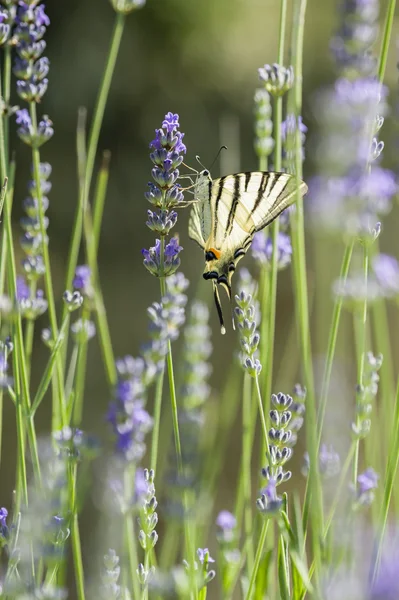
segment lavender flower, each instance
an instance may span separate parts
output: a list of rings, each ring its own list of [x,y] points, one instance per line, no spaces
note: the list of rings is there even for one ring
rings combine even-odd
[[[266,91],[275,96],[280,96],[292,88],[294,81],[294,77],[293,68],[291,67],[286,68],[275,63],[272,65],[267,64],[258,69],[259,79],[264,83]]]
[[[370,467],[362,473],[358,475],[357,480],[357,487],[355,491],[356,497],[355,496],[356,501],[355,508],[360,507],[369,506],[373,502],[374,498],[374,491],[378,486],[379,475],[375,472],[373,468]]]
[[[304,161],[305,157],[304,147],[306,139],[306,134],[308,130],[307,126],[304,124],[301,115],[296,119],[295,115],[290,113],[282,123],[281,126],[281,131],[283,146],[283,157],[284,165],[289,173],[295,173],[296,141],[296,133],[298,129],[299,131],[301,143],[300,150],[301,161]]]
[[[8,511],[6,508],[2,507],[0,509],[0,548],[1,548],[7,544],[9,536],[9,530],[7,524]]]
[[[43,244],[48,244],[48,240],[47,236],[43,239],[40,226],[39,209],[39,195],[35,181],[31,180],[28,184],[29,195],[25,199],[23,205],[26,215],[20,219],[21,225],[24,230],[24,234],[21,240],[21,245],[25,252],[26,256],[22,261],[22,266],[26,276],[30,284],[35,283],[35,288],[37,280],[46,272],[42,255],[43,251]],[[52,170],[50,163],[40,163],[39,167],[42,208],[44,214],[49,206],[48,194],[51,189],[51,183],[49,179]],[[30,296],[30,287],[26,286],[25,293],[23,299],[28,300]],[[44,215],[44,226],[47,230],[49,222],[48,218]],[[43,296],[43,292],[39,291],[39,295]],[[23,279],[22,277],[19,285],[21,286]],[[20,299],[22,299],[19,292]]]
[[[240,294],[235,296],[236,303],[237,305],[234,312],[237,319],[242,353],[241,358],[242,365],[247,372],[252,377],[257,377],[262,370],[262,366],[258,358],[256,358],[257,351],[260,340],[260,336],[256,329],[255,312],[255,308],[252,303],[252,296],[241,290]]]
[[[349,77],[353,77],[354,75],[369,76],[375,71],[376,61],[372,55],[370,49],[376,40],[378,33],[379,0],[356,1],[344,0],[341,3],[341,13],[344,17],[341,23],[340,28],[331,45],[336,61],[341,70]]]
[[[150,248],[149,250],[143,249],[142,252],[144,259],[143,263],[147,269],[154,275],[158,277],[161,276],[169,276],[176,272],[176,271],[180,265],[180,261],[179,254],[183,248],[179,245],[177,237],[173,237],[165,247],[163,261],[163,266],[161,263],[161,240],[156,239],[155,246]]]
[[[218,515],[216,520],[216,524],[220,529],[223,535],[230,535],[232,531],[236,527],[237,521],[233,514],[226,510],[222,510]]]
[[[144,469],[144,475],[147,486],[147,489],[144,497],[140,514],[138,521],[140,529],[138,537],[141,547],[146,551],[153,549],[158,539],[158,535],[155,529],[158,522],[158,516],[156,511],[157,503],[155,492],[154,480],[155,474],[153,470]]]
[[[384,296],[389,297],[399,297],[399,264],[396,258],[385,254],[379,254],[373,258],[372,265],[374,273]]]
[[[220,568],[224,595],[226,596],[229,589],[234,580],[240,560],[241,554],[237,547],[238,539],[238,533],[236,529],[237,523],[236,519],[233,514],[226,510],[222,510],[218,515],[216,521],[216,525],[218,526],[217,539],[219,543],[221,554]]]
[[[274,146],[274,140],[272,136],[273,124],[271,119],[272,111],[269,92],[264,89],[257,89],[254,97],[255,111],[255,151],[259,158],[265,158],[269,156],[273,150]]]
[[[152,150],[150,157],[154,165],[151,173],[155,183],[149,182],[150,191],[146,193],[147,200],[159,209],[159,212],[148,210],[148,217],[147,226],[161,236],[149,250],[143,249],[144,265],[151,274],[160,277],[165,277],[174,273],[180,265],[179,253],[182,249],[176,237],[172,238],[169,243],[164,246],[164,237],[168,235],[177,222],[177,213],[171,209],[183,200],[183,195],[177,182],[179,175],[179,166],[182,162],[186,148],[182,141],[184,135],[179,130],[179,116],[170,112],[165,115],[161,129],[156,129],[156,138],[149,144]]]
[[[73,280],[73,285],[75,289],[80,290],[83,295],[87,296],[91,296],[93,292],[92,288],[91,273],[91,268],[87,265],[81,265],[76,267],[75,272],[75,276]]]
[[[145,436],[152,427],[152,419],[144,408],[145,398],[144,365],[143,361],[139,359],[135,361],[127,357],[130,367],[128,372],[125,368],[124,361],[119,360],[116,365],[118,376],[115,392],[115,397],[109,408],[107,418],[116,436],[116,449],[118,453],[124,456],[127,461],[139,462],[145,452]]]
[[[21,0],[18,4],[15,21],[16,26],[13,32],[13,39],[17,55],[14,66],[14,72],[18,78],[16,86],[18,94],[24,101],[39,103],[48,88],[49,59],[42,56],[47,44],[43,39],[50,21],[44,10],[44,4],[25,2]],[[34,126],[27,109],[17,111],[18,134],[25,143],[37,148],[53,136],[52,123],[47,116],[43,116],[37,127]]]
[[[384,145],[376,137],[384,121],[387,91],[374,76],[375,62],[369,51],[376,38],[377,30],[378,4],[376,0],[361,2],[345,0],[342,4],[342,26],[332,46],[343,76],[338,79],[334,87],[319,94],[316,107],[322,128],[316,155],[320,165],[321,176],[310,182],[310,199],[315,223],[331,230],[361,238],[364,243],[372,243],[379,233],[378,217],[390,211],[392,196],[397,192],[397,183],[393,174],[374,164],[380,157]]]
[[[276,488],[277,484],[275,478],[270,478],[266,487],[262,491],[260,497],[256,500],[256,505],[259,512],[266,517],[270,517],[278,515],[282,507],[283,502],[281,497],[277,495]]]
[[[215,563],[215,561],[210,555],[208,548],[197,548],[197,556],[202,567],[201,572],[202,586],[200,582],[200,587],[206,586],[215,576],[216,574],[215,570],[208,570],[209,564],[211,563]],[[198,564],[195,560],[194,565],[190,565],[186,560],[183,560],[183,563],[187,571],[190,572],[194,571],[194,574],[198,569]]]
[[[262,230],[255,234],[251,248],[252,256],[259,262],[261,266],[265,266],[270,269],[271,267],[273,255],[273,240]],[[292,248],[290,238],[288,234],[279,231],[277,242],[277,259],[278,269],[281,270],[288,266],[291,262]]]
[[[17,132],[21,140],[28,145],[32,146],[34,148],[38,148],[50,139],[54,135],[53,123],[47,115],[43,115],[42,119],[38,122],[37,131],[33,126],[29,113],[26,109],[16,110],[16,122],[19,126]]]
[[[75,341],[79,343],[83,343],[88,341],[94,337],[96,333],[96,327],[93,321],[86,319],[79,319],[71,325],[71,331]],[[82,303],[82,296],[79,295],[79,305],[83,304]],[[76,305],[74,309],[79,307]],[[74,292],[75,295],[78,292]]]
[[[398,540],[396,538],[385,545],[383,552],[381,561],[377,576],[367,591],[367,600],[396,600],[399,596],[398,564],[399,558]]]
[[[331,445],[322,444],[320,448],[319,455],[319,471],[322,476],[327,479],[335,476],[339,473],[340,469],[340,459],[339,454],[335,451]],[[308,451],[304,455],[304,463],[302,470],[303,475],[307,476],[309,472],[310,465],[310,461]]]
[[[110,0],[113,7],[115,11],[123,14],[127,14],[137,9],[142,8],[145,4],[147,0]]]
[[[356,392],[356,420],[352,424],[352,431],[356,439],[362,439],[369,434],[371,426],[371,414],[373,406],[378,390],[379,377],[378,372],[382,365],[383,355],[374,356],[370,351],[366,356],[363,380],[357,387]]]
[[[107,554],[104,555],[104,569],[101,576],[102,585],[99,590],[99,595],[105,599],[118,600],[121,596],[121,587],[118,582],[120,575],[119,557],[118,557],[114,549],[109,549]]]

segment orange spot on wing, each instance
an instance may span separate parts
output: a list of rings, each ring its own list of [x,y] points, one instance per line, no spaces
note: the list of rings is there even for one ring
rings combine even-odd
[[[215,256],[217,260],[219,260],[221,256],[221,251],[218,250],[214,248],[209,248],[209,251],[214,253]]]

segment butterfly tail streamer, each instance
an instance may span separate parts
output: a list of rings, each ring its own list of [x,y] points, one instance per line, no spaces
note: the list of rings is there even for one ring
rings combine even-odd
[[[214,297],[217,310],[219,318],[222,336],[226,333],[226,329],[225,329],[222,311],[222,308],[219,295],[218,288],[216,283],[213,284],[214,290]]]

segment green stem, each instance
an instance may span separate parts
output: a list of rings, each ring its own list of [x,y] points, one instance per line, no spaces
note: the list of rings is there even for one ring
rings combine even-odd
[[[150,468],[156,472],[158,453],[158,448],[160,425],[162,398],[165,368],[164,366],[158,377],[156,385],[155,397],[154,410],[154,423],[152,433],[151,453]]]
[[[34,333],[35,324],[35,320],[29,318],[26,323],[25,330],[25,349],[26,363],[28,382],[30,379],[31,367],[32,353]],[[30,297],[33,298],[36,296],[36,291],[37,285],[36,281],[30,281]]]
[[[74,401],[72,423],[74,427],[79,427],[82,421],[83,411],[83,406],[85,383],[85,379],[87,363],[88,341],[83,334],[82,339],[78,343],[76,376],[74,388]],[[81,317],[82,327],[82,331],[83,333],[90,316],[90,312],[87,308],[83,308]]]
[[[23,411],[27,413],[30,407],[30,397],[24,349],[21,316],[18,310],[13,327],[13,339],[15,347],[13,354],[17,420],[17,436],[23,436],[18,440],[20,471],[23,481],[23,492],[27,499],[27,491],[25,455],[20,453],[25,450],[23,418]],[[12,196],[7,194],[7,154],[5,146],[4,129],[4,115],[0,119],[0,174],[4,185],[1,196],[0,203],[2,206],[5,198],[4,222],[8,248],[7,257],[7,266],[9,293],[14,303],[16,296],[16,268],[11,218],[11,208]],[[35,479],[37,483],[41,484],[40,468],[35,430],[33,422],[29,418],[28,423],[28,437],[31,453]],[[1,77],[0,79],[0,99],[2,98]]]
[[[309,321],[309,307],[307,287],[307,277],[305,245],[303,200],[299,193],[299,185],[302,178],[302,166],[301,135],[298,126],[296,132],[296,138],[295,167],[298,193],[296,213],[293,217],[293,229],[292,234],[295,295],[299,325],[300,341],[304,375],[307,391],[306,408],[306,434],[310,463],[308,492],[312,495],[312,509],[310,513],[312,528],[312,547],[316,566],[316,591],[320,584],[319,578],[321,574],[321,550],[319,542],[319,535],[323,528],[323,508],[319,466],[317,436],[316,400],[315,396]],[[305,20],[307,0],[296,0],[294,7],[294,36],[293,47],[295,80],[294,87],[295,115],[297,119],[302,111],[302,81],[303,51]]]
[[[322,388],[318,416],[318,429],[319,433],[318,448],[320,445],[322,436],[325,413],[327,402],[332,370],[341,315],[343,303],[343,296],[336,296],[334,304],[329,336],[326,359],[322,383]],[[348,275],[354,245],[354,241],[350,241],[346,246],[342,262],[340,274],[340,281],[345,282]]]
[[[69,505],[71,508],[72,513],[71,522],[71,539],[73,560],[76,585],[76,593],[78,600],[85,600],[84,576],[83,565],[78,518],[77,509],[76,488],[77,464],[69,468]]]
[[[83,226],[83,209],[88,203],[91,183],[100,132],[113,75],[122,37],[126,17],[121,13],[116,13],[115,22],[110,46],[94,113],[89,139],[84,186],[79,201],[76,213],[72,239],[69,254],[66,281],[66,288],[70,290],[78,258]]]
[[[278,268],[278,252],[279,220],[275,219],[272,225],[272,241],[273,247],[270,276],[268,295],[268,323],[267,327],[268,335],[266,344],[267,352],[267,356],[265,364],[266,371],[265,384],[265,404],[264,411],[268,412],[269,408],[273,377],[273,366],[274,346],[277,290]],[[281,170],[282,150],[282,146],[281,127],[282,121],[283,99],[281,95],[274,99],[274,138],[275,142],[274,151],[274,170],[278,172]],[[286,24],[287,12],[287,0],[281,0],[280,7],[279,38],[277,63],[282,67],[284,62],[284,48]],[[262,450],[262,457],[266,450],[263,439]],[[265,315],[266,313],[266,307],[263,308]]]
[[[386,470],[383,492],[383,496],[379,521],[379,527],[378,540],[376,544],[376,556],[374,568],[373,581],[378,573],[388,519],[390,504],[399,462],[399,379],[398,377],[396,392],[392,430],[390,438],[388,454],[388,462]]]
[[[254,589],[257,574],[262,556],[267,534],[270,520],[264,520],[262,526],[261,534],[259,539],[253,567],[249,584],[248,590],[246,596],[246,600],[251,600]]]
[[[395,13],[396,0],[390,0],[389,5],[387,11],[382,42],[381,52],[380,57],[378,71],[378,77],[380,82],[383,82],[384,77],[386,68],[388,53],[390,42]]]
[[[136,570],[138,566],[138,560],[136,544],[136,536],[133,516],[131,510],[125,510],[124,515],[124,525],[125,535],[128,557],[131,583],[133,591],[133,598],[139,598],[139,583],[137,577]],[[134,467],[128,465],[125,470],[124,477],[124,484],[125,500],[126,506],[128,506],[134,493],[135,471]]]
[[[354,311],[355,328],[357,352],[357,377],[358,385],[363,386],[366,343],[367,306],[367,291],[369,260],[368,247],[365,243],[363,250],[363,254],[364,298],[360,312]],[[353,485],[357,488],[357,482],[359,455],[360,440],[357,438],[353,463]],[[358,414],[356,420],[356,424],[358,427],[360,417]]]
[[[251,377],[245,372],[243,384],[243,400],[242,411],[243,433],[242,466],[244,493],[244,521],[245,543],[247,558],[247,573],[248,579],[253,568],[254,561],[253,536],[252,502],[251,480],[252,470],[251,462],[252,450],[252,437],[251,432],[252,428],[251,413]]]
[[[38,148],[32,147],[33,170],[38,206],[38,212],[40,228],[40,232],[42,239],[42,248],[43,260],[45,267],[45,273],[44,277],[46,294],[48,303],[48,311],[50,324],[52,335],[52,339],[55,341],[58,335],[58,328],[55,304],[54,293],[49,252],[48,244],[45,241],[47,236],[45,224],[45,220],[40,172],[40,154]],[[53,427],[58,428],[63,427],[67,424],[67,420],[65,402],[63,387],[63,370],[61,357],[58,356],[56,366],[56,372],[53,381]],[[31,102],[30,109],[33,130],[37,133],[37,121],[36,104]]]

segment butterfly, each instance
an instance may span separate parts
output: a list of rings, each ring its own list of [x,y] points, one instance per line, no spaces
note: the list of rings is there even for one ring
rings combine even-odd
[[[205,253],[205,262],[204,279],[213,281],[214,297],[220,323],[222,335],[226,332],[223,320],[222,309],[217,285],[224,287],[230,300],[232,295],[231,287],[232,277],[239,261],[247,252],[256,233],[271,223],[279,214],[297,199],[297,180],[295,176],[286,173],[270,172],[248,172],[229,175],[212,180],[209,171],[205,169],[199,173],[193,187],[194,200],[189,221],[189,237],[198,243]],[[303,196],[307,191],[307,186],[302,180],[299,184],[299,193]]]

